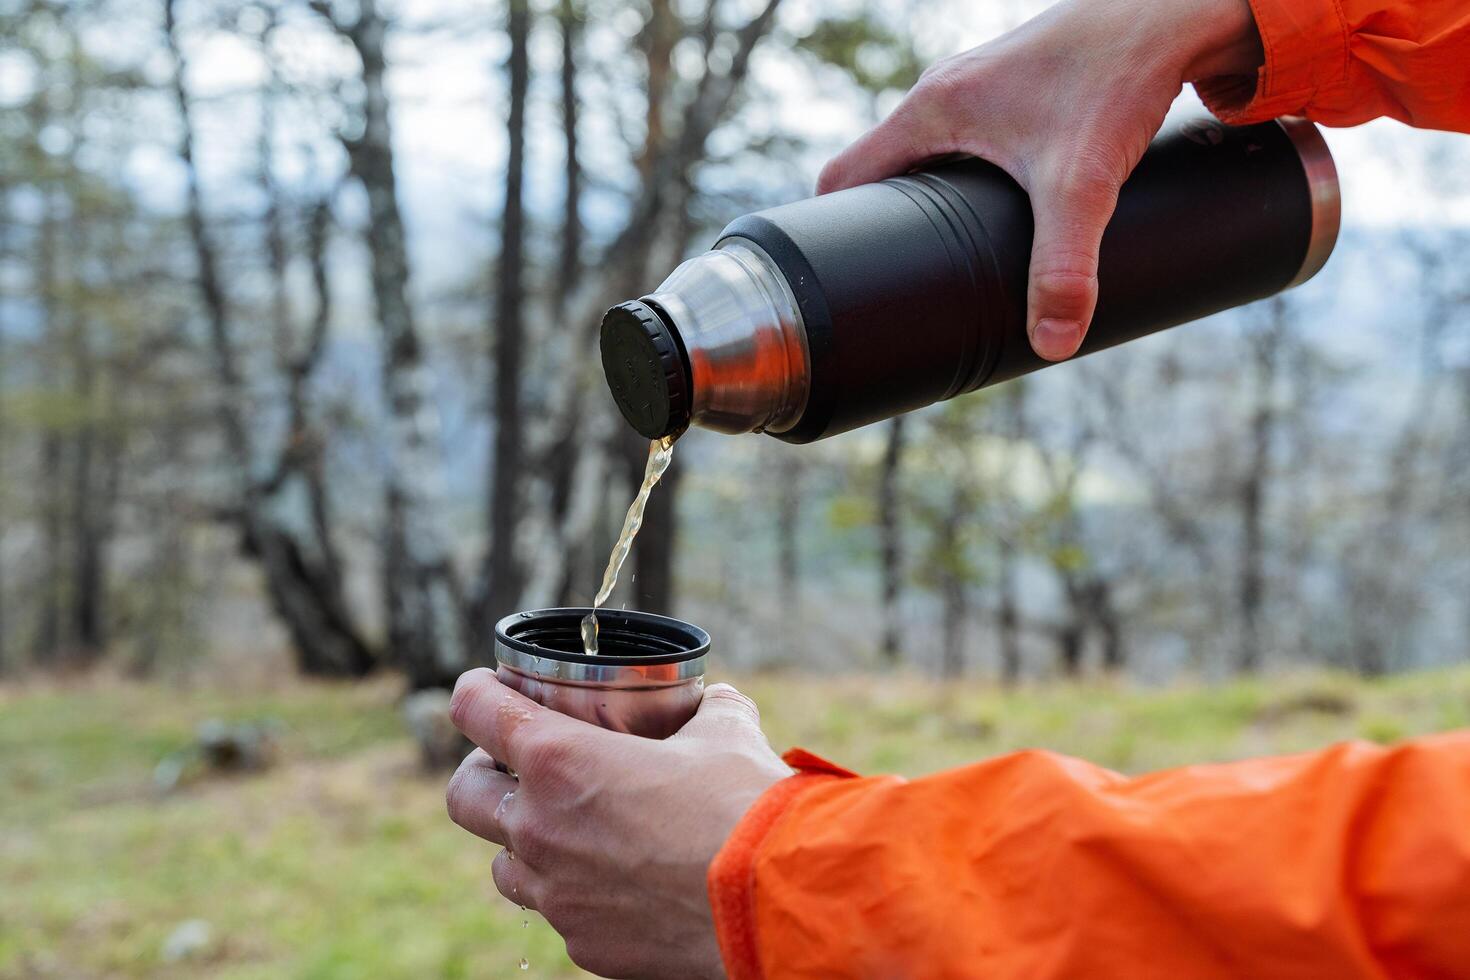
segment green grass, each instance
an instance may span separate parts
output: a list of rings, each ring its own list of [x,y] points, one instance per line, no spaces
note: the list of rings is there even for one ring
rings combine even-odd
[[[496,896],[487,873],[493,849],[450,825],[442,808],[443,777],[421,776],[395,709],[396,687],[388,680],[353,686],[294,684],[266,691],[214,686],[186,688],[91,679],[80,683],[0,689],[0,977],[174,976],[346,978],[516,976],[523,955],[535,976],[574,976],[555,935],[534,914],[525,929],[519,912]],[[799,744],[857,770],[921,774],[1022,747],[1047,747],[1126,771],[1307,749],[1345,738],[1391,739],[1470,725],[1470,668],[1365,682],[1328,674],[1261,680],[1222,686],[1140,690],[1119,683],[1036,687],[1008,693],[980,683],[945,687],[910,677],[855,677],[829,682],[789,675],[750,678],[740,685],[762,704],[767,730],[777,748]],[[159,759],[187,745],[197,724],[206,718],[277,720],[280,762],[265,773],[199,780],[163,797],[153,789],[152,772]],[[161,943],[181,920],[207,919],[215,938],[200,958],[167,965],[160,958]]]

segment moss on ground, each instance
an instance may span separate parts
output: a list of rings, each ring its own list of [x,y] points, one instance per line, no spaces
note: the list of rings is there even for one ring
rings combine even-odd
[[[0,977],[176,976],[350,978],[516,976],[523,955],[536,976],[574,976],[557,938],[534,914],[525,929],[519,912],[496,897],[487,872],[494,850],[453,827],[443,813],[443,778],[420,775],[394,706],[398,690],[390,680],[354,685],[292,683],[266,691],[209,685],[191,688],[95,679],[68,684],[0,689]],[[1209,687],[1146,689],[1107,683],[1040,686],[1007,693],[982,683],[942,686],[912,677],[851,677],[832,682],[789,675],[750,678],[739,685],[761,703],[767,729],[778,748],[799,744],[858,770],[920,774],[1023,747],[1046,747],[1127,771],[1308,749],[1348,737],[1386,741],[1470,724],[1470,668],[1364,681],[1333,675],[1294,676]],[[209,719],[274,719],[279,725],[279,763],[265,773],[201,780],[165,796],[152,787],[157,762],[188,744],[197,723]],[[171,965],[160,957],[164,940],[181,921],[196,918],[209,921],[213,938],[200,957]]]

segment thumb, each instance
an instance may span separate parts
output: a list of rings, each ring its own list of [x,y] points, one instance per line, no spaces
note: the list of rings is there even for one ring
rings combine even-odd
[[[710,686],[705,690],[696,715],[673,737],[678,738],[719,738],[723,739],[756,737],[763,739],[759,711],[754,701],[728,684],[719,683]]]
[[[1068,177],[1058,181],[1039,182],[1035,188],[1030,188],[1035,224],[1027,302],[1027,331],[1034,351],[1049,361],[1066,360],[1078,351],[1093,316],[1098,297],[1098,259],[1103,232],[1115,209],[1121,182],[1108,177]]]

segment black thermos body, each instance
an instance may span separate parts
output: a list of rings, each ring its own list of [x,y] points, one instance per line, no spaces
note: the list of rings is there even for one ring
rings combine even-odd
[[[678,433],[691,424],[728,432],[764,431],[790,442],[814,441],[1032,372],[1049,364],[1032,353],[1025,330],[1027,282],[1034,221],[1027,195],[1004,171],[979,159],[962,159],[891,179],[746,215],[728,225],[714,249],[686,262],[655,292],[609,310],[601,329],[602,358],[610,388],[626,419],[648,439]],[[1080,354],[1093,352],[1278,293],[1311,277],[1324,265],[1336,240],[1341,207],[1336,172],[1319,131],[1305,120],[1284,120],[1243,128],[1195,119],[1162,133],[1127,180],[1101,246],[1098,307]]]

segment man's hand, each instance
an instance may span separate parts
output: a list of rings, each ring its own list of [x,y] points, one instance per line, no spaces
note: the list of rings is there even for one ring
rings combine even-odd
[[[991,43],[934,64],[891,116],[829,163],[818,180],[821,194],[903,173],[929,158],[957,152],[984,158],[1003,168],[1031,194],[1036,228],[1031,262],[1027,327],[1034,351],[1051,361],[1069,358],[1080,346],[1096,306],[1099,246],[1122,185],[1154,137],[1184,82],[1222,75],[1254,75],[1263,57],[1247,0],[1067,0]]]
[[[705,881],[710,863],[743,814],[769,786],[791,773],[766,743],[755,704],[726,684],[707,688],[696,716],[674,736],[662,741],[609,732],[549,710],[498,682],[489,669],[464,673],[454,691],[450,712],[456,726],[479,746],[456,771],[447,791],[448,814],[462,828],[507,848],[495,857],[491,870],[499,892],[513,902],[539,911],[565,939],[569,956],[579,966],[604,976],[691,978],[724,976]],[[519,778],[497,770],[496,759],[505,763]]]

